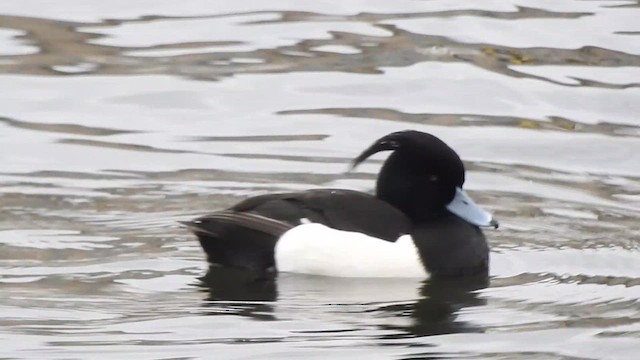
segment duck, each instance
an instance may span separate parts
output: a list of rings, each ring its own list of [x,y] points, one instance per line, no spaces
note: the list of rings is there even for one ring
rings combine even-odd
[[[498,223],[490,213],[479,207],[463,189],[465,181],[465,167],[459,155],[443,141],[431,134],[414,130],[404,130],[385,135],[375,141],[352,161],[351,170],[378,152],[391,151],[378,172],[374,194],[352,190],[332,188],[258,195],[241,201],[233,206],[181,223],[196,236],[211,266],[232,268],[250,272],[259,278],[274,277],[283,272],[336,277],[382,277],[457,278],[489,273],[489,246],[481,227],[498,228]]]

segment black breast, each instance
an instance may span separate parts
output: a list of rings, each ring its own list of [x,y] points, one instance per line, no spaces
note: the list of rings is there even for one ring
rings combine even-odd
[[[489,265],[489,248],[485,237],[480,228],[470,224],[455,215],[451,214],[432,221],[415,224],[411,233],[420,254],[421,259],[429,272],[435,277],[448,277],[465,276],[488,273]]]

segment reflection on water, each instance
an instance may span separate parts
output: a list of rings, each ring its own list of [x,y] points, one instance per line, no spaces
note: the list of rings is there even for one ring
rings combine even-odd
[[[636,359],[640,342],[640,224],[640,41],[640,9],[636,1],[387,1],[294,2],[290,0],[215,2],[201,0],[140,2],[67,0],[45,5],[39,0],[0,2],[0,254],[0,336],[4,341],[0,358],[66,359],[135,357],[140,359],[240,358],[316,357],[323,358]],[[384,133],[409,128],[435,133],[459,151],[468,169],[467,189],[501,220],[502,230],[487,232],[492,248],[491,278],[454,282],[329,278],[284,274],[271,281],[258,281],[232,269],[208,268],[197,242],[175,223],[257,194],[321,187],[340,187],[370,191],[381,160],[377,157],[354,172],[345,173],[352,156]]]
[[[276,279],[266,279],[262,277],[258,278],[254,273],[244,271],[236,269],[220,267],[210,267],[206,274],[202,279],[202,286],[208,290],[210,295],[208,300],[215,301],[248,301],[267,302],[276,301],[278,293]]]
[[[401,279],[338,279],[315,276],[292,274],[283,274],[277,280],[258,278],[248,272],[216,267],[211,267],[202,280],[202,286],[210,293],[205,306],[213,308],[212,314],[235,314],[261,320],[277,320],[285,313],[277,309],[275,305],[284,306],[297,302],[307,302],[328,312],[341,311],[360,313],[364,312],[387,318],[410,318],[409,322],[404,325],[389,323],[381,323],[378,327],[391,332],[381,338],[398,339],[409,337],[469,332],[482,332],[482,328],[470,323],[458,321],[457,314],[461,309],[484,305],[486,301],[478,297],[477,291],[487,287],[490,281],[485,275],[476,278],[453,280],[427,280],[423,282]],[[356,304],[367,309],[349,310],[358,300],[366,299],[364,303]],[[341,307],[345,310],[335,310]]]

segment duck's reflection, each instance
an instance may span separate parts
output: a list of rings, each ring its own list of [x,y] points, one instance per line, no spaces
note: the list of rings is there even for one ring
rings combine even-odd
[[[275,320],[272,303],[277,300],[277,288],[275,280],[256,277],[255,273],[225,267],[211,266],[206,275],[200,278],[202,287],[209,293],[203,306],[208,310],[204,312],[209,315],[227,315],[231,314],[248,317],[257,320]]]
[[[243,270],[226,267],[216,266],[210,266],[206,275],[200,279],[203,287],[207,288],[209,292],[208,301],[257,301],[270,302],[277,300],[277,288],[276,283],[273,278],[258,277],[255,273]]]
[[[459,320],[458,313],[463,308],[485,305],[486,300],[478,297],[477,290],[485,288],[489,285],[489,276],[479,276],[471,278],[455,279],[430,279],[425,281],[420,289],[420,297],[415,303],[382,309],[400,316],[408,314],[412,319],[411,325],[403,327],[383,326],[383,328],[401,330],[399,337],[404,331],[404,336],[424,336],[457,333],[482,332],[484,328],[479,325]]]
[[[249,272],[222,267],[211,267],[206,275],[201,278],[201,284],[208,293],[205,303],[209,314],[231,314],[249,317],[259,320],[275,320],[281,316],[288,317],[288,314],[278,314],[275,308],[277,304],[282,306],[280,312],[289,305],[304,306],[309,305],[310,311],[329,312],[341,311],[356,312],[367,312],[366,316],[380,319],[380,329],[393,330],[393,334],[385,337],[423,336],[456,333],[479,332],[483,331],[482,327],[458,319],[458,312],[464,308],[485,305],[485,300],[477,296],[477,290],[488,287],[489,281],[487,276],[459,279],[430,279],[425,281],[401,279],[350,279],[288,274],[280,274],[277,279],[258,277]],[[408,318],[406,325],[397,325],[397,321],[385,321],[391,319]]]

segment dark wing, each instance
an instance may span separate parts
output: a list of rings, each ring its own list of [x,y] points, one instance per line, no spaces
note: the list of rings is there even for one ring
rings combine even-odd
[[[308,190],[286,200],[302,208],[306,218],[313,222],[318,222],[335,229],[358,232],[389,241],[396,241],[400,235],[410,233],[410,220],[398,209],[372,195],[366,193],[348,190],[328,189]]]
[[[271,194],[258,196],[247,199],[226,210],[204,216],[183,224],[193,231],[222,237],[220,226],[224,224],[250,229],[278,237],[291,228],[306,222],[320,223],[335,229],[358,232],[389,241],[394,241],[400,236],[410,231],[410,222],[403,213],[387,203],[369,194],[349,190],[320,189],[294,193]]]
[[[281,224],[287,224],[293,227],[305,222],[320,223],[335,229],[350,231],[361,232],[371,236],[390,241],[394,241],[400,236],[409,232],[410,224],[408,219],[403,213],[387,203],[369,194],[349,190],[327,189],[319,189],[301,192],[264,195],[250,198],[239,203],[225,212],[225,216],[229,216],[228,212],[236,213],[239,218],[249,214],[260,216],[255,219],[238,219],[238,223],[242,221],[245,226],[258,230],[263,225],[256,222],[264,222],[265,218],[277,221]],[[283,228],[274,224],[268,228]],[[270,231],[274,236],[276,231]]]

